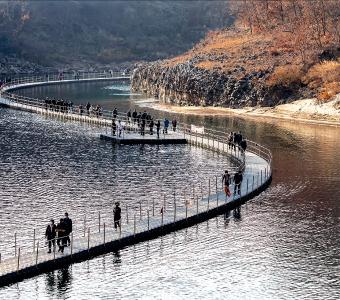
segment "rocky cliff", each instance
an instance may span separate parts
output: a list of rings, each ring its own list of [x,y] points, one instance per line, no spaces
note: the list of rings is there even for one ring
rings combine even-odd
[[[277,104],[273,100],[273,96],[268,96],[273,92],[263,84],[260,83],[262,78],[266,77],[266,73],[262,71],[252,73],[238,79],[234,74],[204,69],[197,67],[191,62],[182,63],[172,67],[163,66],[161,62],[142,65],[135,69],[132,76],[131,86],[133,91],[138,91],[159,99],[163,102],[180,105],[213,106],[236,107],[263,105],[267,106]]]

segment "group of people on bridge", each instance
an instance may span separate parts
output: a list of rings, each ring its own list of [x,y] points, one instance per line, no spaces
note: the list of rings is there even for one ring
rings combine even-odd
[[[231,131],[228,137],[228,143],[229,149],[233,149],[236,150],[236,146],[240,147],[243,151],[245,151],[247,147],[247,143],[246,139],[243,138],[241,131],[237,132],[233,132]]]
[[[47,97],[46,96],[45,103],[45,110],[49,110],[64,113],[68,113],[68,112],[72,113],[73,111],[73,103],[74,102],[61,99],[51,99]]]
[[[64,253],[64,248],[70,246],[71,242],[70,239],[70,235],[72,232],[72,221],[69,217],[67,211],[64,218],[61,218],[58,224],[55,224],[54,220],[52,219],[51,218],[50,223],[47,227],[45,232],[45,236],[48,244],[48,253],[51,253],[52,245],[54,250],[55,252],[56,243],[58,246],[58,252]]]
[[[222,177],[222,182],[224,186],[224,191],[227,198],[231,196],[230,185],[232,182],[233,180],[234,184],[234,195],[239,194],[237,195],[241,195],[241,187],[243,179],[243,175],[241,170],[235,173],[233,177],[229,174],[228,170],[225,170],[225,172]]]
[[[80,115],[84,115],[86,109],[86,115],[90,117],[96,117],[98,118],[102,116],[103,115],[103,111],[102,107],[98,104],[97,105],[93,105],[89,102],[87,102],[87,103],[84,107],[81,103],[78,107],[78,111]]]
[[[145,137],[146,129],[147,128],[149,129],[148,133],[153,136],[155,128],[157,137],[160,138],[160,132],[163,124],[163,134],[167,134],[170,126],[170,122],[166,117],[164,120],[162,125],[160,120],[154,120],[154,117],[149,113],[144,110],[144,112],[138,112],[135,108],[133,112],[131,109],[127,112],[125,117],[121,118],[118,118],[118,111],[116,107],[112,112],[112,135],[116,135],[117,132],[118,137],[122,137],[122,133],[124,129],[130,130],[133,128],[137,128],[140,135]],[[175,119],[171,121],[173,131],[175,132],[177,127],[177,120]],[[125,119],[124,123],[121,121]]]

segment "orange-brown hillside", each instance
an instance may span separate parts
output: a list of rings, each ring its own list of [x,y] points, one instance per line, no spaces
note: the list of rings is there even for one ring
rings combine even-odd
[[[251,34],[245,31],[226,30],[209,32],[206,38],[189,51],[179,56],[164,61],[163,66],[168,67],[172,67],[185,62],[192,61],[196,67],[204,69],[233,74],[238,78],[242,78],[247,75],[262,71],[267,74],[265,80],[265,84],[271,87],[276,86],[306,85],[322,99],[325,100],[329,99],[340,92],[340,67],[339,50],[334,47],[319,49],[312,47],[305,49],[304,53],[296,46],[296,42],[292,37],[291,32],[259,33]]]

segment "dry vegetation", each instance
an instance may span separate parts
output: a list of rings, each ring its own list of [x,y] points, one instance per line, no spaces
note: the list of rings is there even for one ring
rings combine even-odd
[[[233,2],[233,11],[238,16],[235,28],[211,32],[207,34],[206,38],[187,53],[164,62],[165,66],[173,66],[190,60],[196,67],[221,72],[230,73],[240,78],[256,72],[264,72],[263,79],[266,85],[273,88],[278,87],[288,87],[292,88],[307,87],[323,101],[329,100],[340,91],[340,0],[316,0],[312,1],[302,0],[245,0]]]

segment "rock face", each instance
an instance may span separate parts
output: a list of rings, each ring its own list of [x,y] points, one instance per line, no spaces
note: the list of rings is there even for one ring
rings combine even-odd
[[[261,80],[266,76],[266,72],[259,72],[248,75],[240,79],[235,78],[235,75],[224,73],[217,71],[212,71],[195,67],[193,62],[187,62],[169,67],[165,66],[160,62],[155,62],[142,65],[136,68],[133,73],[131,83],[132,90],[145,93],[150,96],[160,99],[162,102],[180,105],[211,106],[219,106],[236,108],[238,107],[263,105],[264,106],[269,106],[277,104],[273,97],[273,93],[263,84],[261,84]]]

